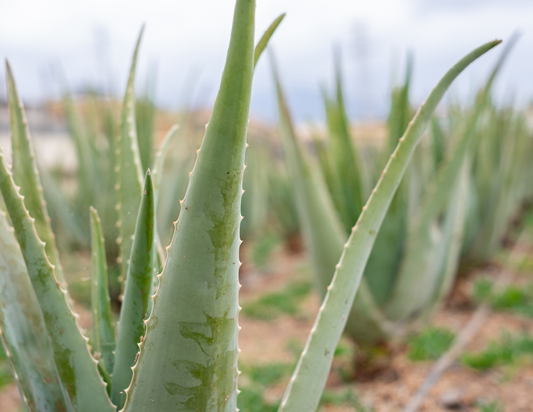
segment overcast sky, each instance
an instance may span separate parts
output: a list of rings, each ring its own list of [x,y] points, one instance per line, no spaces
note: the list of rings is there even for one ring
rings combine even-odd
[[[533,0],[523,0],[257,0],[257,37],[281,13],[286,12],[287,16],[272,42],[293,111],[300,120],[323,118],[320,91],[321,84],[331,84],[333,47],[340,47],[343,53],[343,67],[350,114],[357,119],[383,116],[387,109],[387,98],[393,78],[402,75],[407,51],[412,51],[415,57],[412,101],[420,102],[448,68],[473,48],[495,38],[507,39],[515,29],[521,29],[523,35],[500,78],[498,92],[502,99],[514,98],[523,103],[533,97],[533,35],[530,31],[533,14]],[[197,106],[210,105],[215,96],[226,53],[234,4],[234,0],[199,0],[189,1],[153,0],[3,0],[0,18],[0,57],[10,58],[22,97],[28,104],[59,95],[51,68],[61,64],[72,88],[78,90],[87,85],[109,88],[117,94],[122,94],[136,36],[142,24],[146,23],[145,37],[142,44],[138,77],[138,92],[143,90],[148,73],[157,73],[156,93],[157,103],[166,108],[178,108],[190,100]],[[269,121],[275,118],[272,83],[267,59],[263,59],[256,74],[252,107],[252,114]],[[495,50],[468,69],[455,87],[454,94],[466,97],[485,78],[499,52]],[[2,83],[0,93],[5,96],[5,87]]]

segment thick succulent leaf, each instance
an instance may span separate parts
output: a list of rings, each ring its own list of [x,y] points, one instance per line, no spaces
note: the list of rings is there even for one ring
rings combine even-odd
[[[335,99],[331,99],[323,92],[328,130],[329,151],[330,163],[333,167],[332,173],[325,175],[333,201],[347,234],[358,217],[363,205],[366,190],[365,185],[366,178],[362,174],[361,162],[352,138],[345,107],[343,92],[340,57],[337,52],[335,60],[336,84]]]
[[[115,337],[115,331],[112,316],[111,306],[108,287],[108,277],[104,239],[100,219],[95,208],[90,208],[92,252],[91,304],[92,308],[94,343],[93,351],[98,355],[97,357],[103,365],[104,369],[110,374],[113,370],[114,365]]]
[[[333,146],[338,150],[335,154],[336,164],[339,169],[339,175],[342,179],[345,199],[350,210],[355,223],[365,202],[367,189],[365,184],[366,180],[362,166],[360,156],[354,142],[350,129],[350,125],[345,106],[340,52],[338,50],[335,57],[336,111],[336,129],[338,144]]]
[[[21,189],[21,193],[24,197],[26,206],[31,216],[35,221],[35,226],[39,237],[45,244],[46,253],[51,264],[55,266],[56,278],[66,287],[54,235],[52,231],[44,197],[28,125],[22,102],[19,97],[10,65],[6,61],[7,78],[12,139],[13,173],[15,182]]]
[[[262,54],[268,45],[269,42],[274,33],[285,17],[285,13],[284,13],[274,20],[274,21],[265,32],[257,44],[255,49],[254,56],[254,67],[256,66]]]
[[[164,270],[160,277],[160,282],[152,313],[147,322],[147,332],[140,346],[140,355],[134,370],[132,385],[128,388],[125,412],[174,411],[236,411],[237,383],[238,289],[240,208],[244,167],[244,158],[254,62],[254,25],[256,4],[254,0],[237,0],[229,49],[219,91],[210,121],[192,173]]]
[[[148,312],[155,270],[154,268],[155,258],[154,231],[155,224],[154,219],[154,193],[150,171],[148,171],[145,179],[143,195],[138,215],[132,251],[120,317],[114,368],[111,398],[113,402],[120,410],[124,405],[126,397],[124,391],[129,386],[132,376],[132,369],[139,349],[138,345],[145,331],[144,320]]]
[[[291,179],[297,205],[299,217],[308,249],[313,261],[313,266],[319,275],[317,279],[320,292],[324,294],[327,287],[331,281],[334,267],[338,260],[342,251],[342,247],[345,237],[343,229],[335,211],[333,203],[328,195],[327,189],[315,165],[311,164],[310,160],[297,139],[283,93],[273,55],[271,53],[272,70],[274,75],[280,115],[280,136],[287,167]]]
[[[466,156],[471,149],[477,120],[477,115],[462,135],[458,135],[447,153],[447,157],[429,184],[414,221],[410,227],[406,242],[407,246],[398,276],[393,291],[385,309],[388,318],[394,321],[406,321],[424,308],[436,294],[443,265],[448,260],[441,253],[449,248],[446,245],[453,232],[456,217],[464,214],[456,208],[459,201],[455,195],[460,188],[460,178]]]
[[[152,179],[155,203],[157,211],[157,205],[159,202],[159,191],[161,184],[163,173],[166,156],[169,148],[172,142],[177,135],[179,130],[179,125],[173,125],[167,133],[160,146],[158,150],[154,159],[152,170]]]
[[[321,176],[317,172],[318,168],[313,165],[297,140],[272,55],[272,67],[276,84],[280,117],[280,135],[287,166],[295,195],[299,219],[302,227],[306,246],[310,253],[317,278],[318,290],[324,297],[333,277],[335,266],[343,250],[343,246],[347,238]],[[376,305],[375,301],[364,278],[347,324],[346,329],[351,336],[355,336],[362,341],[373,341],[384,337],[392,332]]]
[[[464,235],[465,225],[465,219],[467,215],[468,199],[468,194],[471,189],[470,185],[471,161],[470,156],[467,156],[463,165],[457,190],[448,213],[448,219],[452,222],[451,234],[445,243],[441,245],[441,251],[444,261],[440,268],[440,273],[438,277],[438,283],[435,288],[433,296],[429,304],[423,309],[423,313],[420,317],[420,322],[426,322],[431,315],[439,308],[446,296],[451,292],[457,272]]]
[[[367,283],[373,298],[377,305],[380,305],[388,299],[395,283],[404,250],[407,231],[408,221],[407,216],[408,212],[408,208],[406,192],[409,184],[409,179],[404,178],[390,205],[384,220],[377,234],[375,243],[364,271],[364,278]],[[346,331],[353,337],[359,340],[365,340],[364,335],[354,330],[349,326]],[[358,312],[354,312],[355,319],[360,319],[366,315]]]
[[[84,132],[69,89],[66,80],[63,80],[63,105],[65,112],[65,117],[69,135],[74,144],[78,166],[77,174],[79,180],[77,198],[81,205],[86,205],[91,203],[91,198],[95,190],[96,169],[91,155],[92,149],[88,139]]]
[[[345,247],[334,276],[309,337],[282,401],[279,411],[313,411],[317,408],[328,374],[336,347],[339,341],[356,294],[367,261],[374,242],[376,233],[384,218],[387,210],[406,170],[410,159],[431,117],[442,97],[454,79],[473,61],[501,42],[494,41],[484,45],[470,53],[455,65],[442,79],[416,114],[386,166],[378,183],[359,218]]]
[[[408,126],[408,123],[412,116],[412,110],[410,106],[409,97],[410,88],[413,66],[413,58],[411,54],[407,57],[407,64],[404,84],[400,87],[394,88],[391,95],[391,108],[387,126],[388,126],[388,139],[387,144],[384,149],[384,155],[385,163],[388,159],[388,156],[395,150],[399,138],[402,137]]]
[[[49,261],[44,248],[44,244],[37,235],[33,219],[29,215],[20,196],[2,155],[0,153],[0,190],[13,225],[18,242],[20,246],[31,282],[39,303],[44,318],[47,331],[52,340],[52,347],[55,361],[60,378],[73,406],[76,411],[98,412],[115,411],[107,395],[104,383],[101,378],[97,369],[97,363],[91,355],[86,339],[78,327],[76,316],[69,308],[66,292],[62,288],[55,275],[54,268]]]
[[[445,142],[444,133],[442,127],[438,118],[434,116],[431,122],[431,146],[434,158],[434,163],[437,168],[440,163],[444,159],[445,148]]]
[[[40,176],[44,192],[44,196],[51,219],[54,224],[54,229],[66,236],[60,239],[63,243],[72,242],[77,245],[81,245],[85,247],[89,247],[87,233],[84,226],[80,221],[80,217],[75,213],[75,209],[70,203],[68,198],[61,189],[60,182],[56,181],[46,169],[41,169]]]
[[[124,282],[126,278],[133,241],[132,239],[135,230],[137,214],[141,200],[143,175],[137,137],[135,115],[135,93],[134,89],[135,73],[139,48],[144,28],[140,32],[134,53],[122,107],[120,131],[117,136],[118,140],[115,144],[116,150],[116,161],[115,166],[118,197],[118,203],[117,208],[119,212],[119,237],[118,242],[120,246],[121,273]]]
[[[41,310],[31,284],[20,248],[13,233],[13,229],[8,225],[5,213],[0,210],[0,334],[6,354],[12,366],[22,399],[28,411],[32,412],[47,411],[70,411],[64,399],[61,384],[55,363],[50,340],[45,325]]]
[[[135,117],[137,138],[141,163],[141,170],[145,171],[150,167],[152,160],[154,126],[156,111],[156,106],[154,101],[155,87],[155,73],[147,76],[145,90],[142,96],[135,102]]]
[[[160,237],[158,233],[157,216],[158,207],[160,200],[159,190],[161,186],[166,156],[169,148],[172,142],[177,135],[179,130],[179,125],[173,125],[167,133],[156,154],[152,169],[152,180],[154,195],[154,206],[155,224],[154,228],[155,232],[155,239],[156,243],[158,264],[157,263],[158,270],[161,269],[165,260],[165,255]]]

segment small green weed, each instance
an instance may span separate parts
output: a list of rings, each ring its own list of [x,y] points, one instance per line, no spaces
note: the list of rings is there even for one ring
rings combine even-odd
[[[479,404],[478,403],[477,408],[479,412],[504,412],[504,408],[499,402],[495,401],[487,404]]]
[[[429,327],[418,334],[409,338],[408,343],[408,358],[412,361],[420,361],[433,360],[437,359],[448,350],[451,346],[455,337],[454,333],[448,329],[435,327]]]
[[[307,282],[301,282],[288,285],[284,290],[266,294],[254,301],[245,304],[242,311],[243,315],[254,318],[268,321],[273,320],[283,314],[294,315],[298,315],[298,305],[307,297],[311,290],[311,284]]]
[[[497,311],[507,311],[524,316],[533,317],[533,286],[524,287],[520,287],[513,285],[506,288],[500,292],[494,292],[492,283],[486,279],[482,279],[475,282],[473,296],[477,301],[489,303],[493,309]]]
[[[467,353],[462,356],[461,361],[465,366],[481,371],[485,371],[498,366],[511,365],[524,358],[533,355],[533,338],[528,335],[513,336],[505,333],[500,342],[490,342],[488,346],[485,350],[478,353]]]

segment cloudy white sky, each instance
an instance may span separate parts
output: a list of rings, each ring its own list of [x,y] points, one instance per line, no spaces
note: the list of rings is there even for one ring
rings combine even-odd
[[[502,98],[514,98],[523,103],[533,96],[533,35],[530,31],[533,14],[533,2],[527,0],[257,0],[257,36],[280,14],[286,12],[287,16],[272,42],[292,107],[299,119],[321,118],[320,85],[332,81],[332,49],[336,45],[343,51],[343,66],[350,113],[355,118],[383,116],[387,108],[387,97],[394,75],[401,75],[407,51],[413,51],[415,58],[413,101],[420,102],[448,68],[471,49],[494,38],[508,39],[514,29],[521,29],[523,35],[500,78],[498,91]],[[157,103],[168,108],[177,108],[185,104],[191,96],[194,105],[209,105],[215,95],[225,56],[234,4],[234,0],[76,0],[3,0],[0,18],[0,58],[10,58],[22,97],[29,103],[57,96],[58,90],[50,68],[61,64],[73,89],[79,89],[86,85],[111,86],[113,92],[122,94],[135,38],[142,24],[147,23],[141,51],[138,89],[142,90],[149,72],[157,73]],[[276,118],[268,62],[265,58],[256,73],[252,111],[255,116],[268,120]],[[483,80],[498,54],[495,50],[469,68],[456,85],[455,94],[466,96]],[[0,94],[5,95],[5,86],[0,85]]]

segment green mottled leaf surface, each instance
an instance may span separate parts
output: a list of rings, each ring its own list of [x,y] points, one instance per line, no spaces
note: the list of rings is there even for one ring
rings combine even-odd
[[[134,371],[133,381],[127,392],[126,412],[203,411],[236,411],[237,381],[238,290],[240,209],[246,138],[254,62],[254,42],[255,0],[237,0],[229,49],[217,99],[190,180],[164,270],[160,277],[160,283],[151,316],[147,323],[147,330]]]

